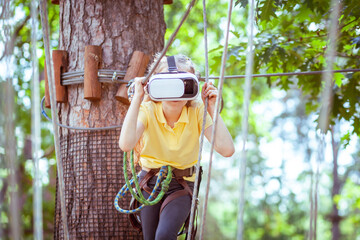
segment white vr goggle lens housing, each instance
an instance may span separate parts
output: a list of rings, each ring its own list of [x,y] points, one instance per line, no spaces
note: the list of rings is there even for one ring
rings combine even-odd
[[[157,101],[166,101],[189,100],[193,100],[198,96],[199,92],[199,81],[197,77],[193,74],[189,73],[182,73],[177,72],[175,73],[161,73],[153,75],[149,80],[147,86],[147,90],[149,95],[152,100]]]

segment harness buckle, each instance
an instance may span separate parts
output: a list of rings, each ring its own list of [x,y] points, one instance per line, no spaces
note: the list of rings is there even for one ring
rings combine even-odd
[[[189,175],[192,176],[193,174],[194,172],[195,174],[195,168],[197,167],[193,166],[190,168],[190,171]]]

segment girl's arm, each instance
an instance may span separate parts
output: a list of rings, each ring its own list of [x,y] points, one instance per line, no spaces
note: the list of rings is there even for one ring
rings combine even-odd
[[[131,151],[133,149],[143,133],[145,126],[139,121],[137,121],[138,117],[139,109],[144,95],[144,91],[143,86],[141,82],[142,78],[135,78],[135,93],[128,110],[123,123],[121,130],[119,141],[119,145],[122,151],[127,152]]]
[[[217,126],[215,140],[214,145],[214,149],[220,154],[225,157],[229,157],[233,155],[235,151],[234,145],[231,134],[229,132],[223,120],[219,114],[217,121]],[[214,119],[214,114],[216,99],[218,92],[216,88],[211,84],[205,83],[202,89],[202,98],[204,102],[206,97],[209,97],[208,104],[208,111],[212,119]],[[206,129],[205,129],[204,133],[207,139],[211,142],[212,132],[214,125],[212,125]]]

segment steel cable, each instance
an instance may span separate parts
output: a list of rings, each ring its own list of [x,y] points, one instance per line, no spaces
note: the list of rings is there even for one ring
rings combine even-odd
[[[196,216],[195,209],[197,204],[199,204],[198,201],[198,192],[199,180],[201,172],[200,171],[200,167],[202,155],[202,151],[204,139],[205,126],[206,122],[207,111],[208,103],[208,98],[206,98],[205,101],[202,128],[200,136],[199,150],[198,157],[198,161],[196,167],[196,175],[194,185],[193,195],[191,207],[190,217],[187,236],[187,240],[191,240],[192,234],[193,225],[196,220],[195,221]],[[203,0],[203,14],[204,34],[204,38],[205,66],[205,82],[207,83],[209,79],[208,55],[207,29],[207,25],[206,4],[206,0]]]
[[[34,233],[35,239],[39,240],[43,240],[43,225],[42,202],[42,185],[41,176],[40,165],[41,135],[41,130],[40,123],[41,125],[40,114],[40,96],[39,75],[37,51],[37,41],[36,32],[38,28],[38,23],[37,19],[38,15],[38,9],[37,11],[38,1],[32,0],[31,3],[31,23],[32,25],[31,36],[32,78],[32,109],[31,107],[32,118],[31,122],[32,156],[34,164],[34,173],[33,186],[34,190],[33,199],[33,210],[34,214],[33,218],[34,222]]]
[[[117,70],[107,70],[101,69],[98,74],[98,78],[99,82],[104,83],[116,83],[127,84],[128,82],[122,79],[124,78],[126,72]],[[64,86],[76,84],[84,84],[84,71],[75,71],[73,72],[66,72],[61,75],[61,84]],[[314,75],[326,73],[327,70],[320,71],[311,71],[297,72],[275,73],[253,74],[251,76],[252,78],[263,77],[274,77],[291,76],[310,75]],[[359,72],[360,69],[340,69],[338,70],[331,70],[331,72],[336,73],[355,72]],[[223,77],[225,79],[237,79],[246,78],[246,75],[228,75]],[[206,78],[211,79],[219,79],[219,76],[209,76],[205,77],[200,77],[199,80],[206,82]],[[204,74],[208,75],[208,72]],[[114,73],[116,74],[114,78]],[[206,63],[206,58],[205,61]]]
[[[244,219],[245,199],[246,173],[246,161],[247,159],[246,152],[247,154],[246,145],[248,134],[249,105],[250,101],[251,91],[251,85],[253,69],[254,57],[254,19],[255,15],[254,0],[249,1],[248,16],[248,38],[246,71],[246,75],[244,87],[243,113],[242,124],[242,148],[240,158],[240,167],[239,171],[240,185],[240,191],[238,212],[237,229],[237,240],[243,240]]]
[[[218,95],[216,100],[214,116],[213,122],[213,126],[211,138],[211,147],[210,152],[209,165],[207,179],[206,189],[203,208],[200,232],[200,239],[203,239],[205,224],[206,226],[206,213],[209,193],[210,183],[211,176],[212,162],[214,147],[216,132],[216,127],[218,119],[219,114],[219,110],[221,103],[222,92],[224,80],[225,71],[225,67],[227,59],[227,54],[229,34],[231,19],[233,0],[229,0],[227,19],[227,24],[225,34],[225,40],[220,72],[220,76],[218,84]]]
[[[54,73],[52,67],[47,67],[47,74],[49,86],[50,99],[51,105],[51,110],[53,118],[52,121],[53,125],[55,148],[57,163],[57,168],[59,180],[60,197],[61,209],[61,217],[64,233],[64,238],[67,240],[69,239],[68,225],[67,221],[66,212],[65,197],[63,169],[63,164],[60,152],[60,148],[59,131],[57,124],[58,120],[56,103],[55,96],[55,90]],[[44,43],[46,66],[53,66],[52,57],[50,53],[50,40],[48,20],[47,5],[47,0],[41,0],[40,3],[40,8],[43,38]]]
[[[315,187],[314,196],[314,207],[310,209],[313,210],[310,215],[313,219],[309,220],[314,226],[310,226],[310,230],[309,237],[310,240],[314,239],[315,240],[317,239],[317,226],[318,204],[318,190],[320,178],[320,168],[325,156],[324,152],[325,150],[325,135],[328,129],[329,119],[330,114],[333,95],[333,87],[334,83],[333,78],[336,53],[338,34],[339,29],[338,29],[340,10],[340,2],[337,0],[332,0],[331,3],[332,10],[328,27],[329,27],[328,41],[329,43],[325,57],[326,61],[326,65],[322,75],[322,82],[326,83],[322,94],[321,107],[319,116],[320,138],[318,142],[318,155],[316,163]]]

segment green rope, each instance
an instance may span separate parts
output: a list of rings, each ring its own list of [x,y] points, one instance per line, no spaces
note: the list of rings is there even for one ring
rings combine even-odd
[[[130,154],[130,164],[134,182],[135,187],[137,192],[135,192],[131,185],[127,172],[127,154],[128,153],[124,152],[123,161],[123,169],[125,181],[128,188],[132,196],[139,202],[145,205],[154,205],[158,203],[162,198],[167,191],[170,183],[172,179],[172,173],[171,168],[172,167],[168,166],[167,175],[166,179],[161,183],[161,190],[157,197],[153,200],[152,201],[148,201],[143,195],[138,181],[134,164],[133,155],[133,151],[131,151]],[[157,182],[158,182],[162,181],[158,177]]]
[[[121,189],[116,196],[114,200],[114,205],[117,211],[127,214],[132,214],[140,211],[146,206],[143,204],[135,209],[125,210],[127,209],[122,209],[119,205],[119,201],[124,197],[127,192],[129,192],[127,185],[125,184]],[[158,179],[160,179],[160,181],[157,181],[151,194],[147,200],[151,200],[156,194],[156,190],[159,189],[161,182],[160,182],[164,177],[165,172],[167,172],[167,168],[168,167],[164,166],[160,168]],[[133,184],[134,180],[134,178],[130,180],[130,184]]]

